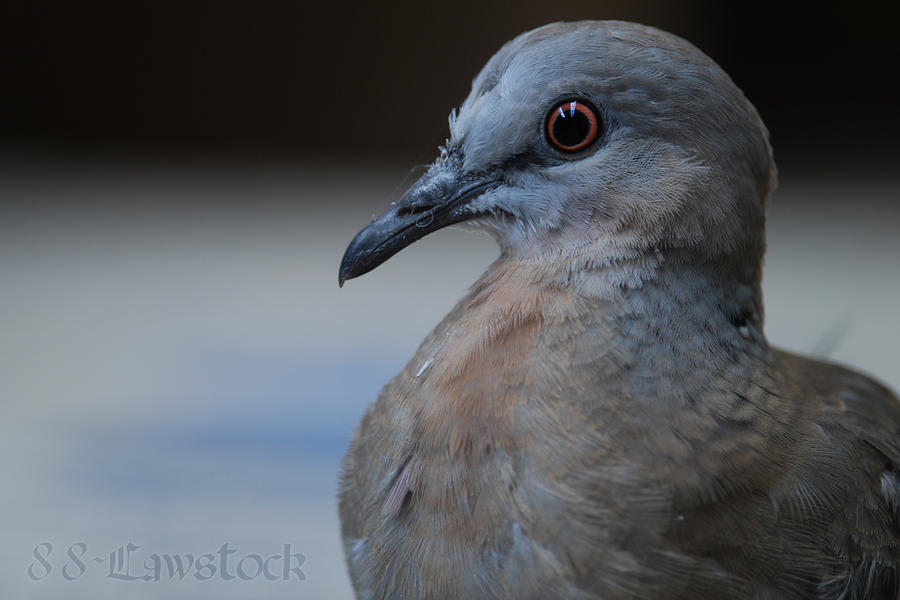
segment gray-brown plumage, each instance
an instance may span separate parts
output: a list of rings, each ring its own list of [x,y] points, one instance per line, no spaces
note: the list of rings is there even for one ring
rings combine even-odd
[[[584,22],[544,26],[506,43],[474,80],[472,92],[450,122],[451,136],[437,161],[401,200],[353,239],[341,266],[341,281],[362,274],[430,231],[461,221],[492,232],[502,254],[423,343],[417,353],[366,412],[344,461],[340,489],[342,532],[351,579],[360,599],[489,599],[749,598],[900,599],[900,403],[885,387],[847,369],[781,352],[767,345],[760,285],[766,203],[776,181],[766,130],[752,106],[720,68],[688,42],[655,29],[622,22]]]

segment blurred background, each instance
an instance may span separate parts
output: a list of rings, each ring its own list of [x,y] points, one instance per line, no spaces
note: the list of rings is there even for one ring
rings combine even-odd
[[[457,2],[440,6],[404,0],[390,4],[223,1],[151,2],[3,0],[0,7],[0,527],[0,598],[351,598],[340,548],[335,502],[337,466],[362,410],[497,252],[489,238],[451,229],[429,236],[372,273],[337,289],[337,266],[351,236],[402,192],[414,166],[430,162],[446,136],[446,114],[466,96],[472,76],[502,43],[524,30],[555,20],[618,18],[653,24],[688,38],[722,65],[756,105],[770,129],[782,180],[771,208],[765,286],[768,336],[776,345],[853,365],[900,389],[896,341],[900,336],[900,227],[896,102],[893,83],[897,9],[876,3],[820,3],[807,7],[702,1]],[[166,562],[189,555],[216,568],[171,577]]]

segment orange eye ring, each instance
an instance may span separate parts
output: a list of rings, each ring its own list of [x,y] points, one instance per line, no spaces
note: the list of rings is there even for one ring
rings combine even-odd
[[[587,147],[598,138],[600,129],[600,120],[595,109],[585,102],[573,99],[557,104],[548,115],[546,121],[546,133],[548,141],[557,149],[563,152],[576,152]]]

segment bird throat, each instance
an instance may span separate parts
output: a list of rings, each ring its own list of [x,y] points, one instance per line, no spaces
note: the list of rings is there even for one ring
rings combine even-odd
[[[410,364],[405,374],[416,398],[425,399],[417,410],[424,426],[446,442],[453,452],[475,453],[512,445],[512,424],[517,404],[535,388],[554,390],[562,396],[582,378],[615,395],[626,388],[647,402],[657,402],[662,389],[675,401],[690,394],[690,389],[710,382],[690,380],[694,372],[713,378],[749,357],[762,355],[768,346],[752,318],[737,322],[732,315],[740,313],[740,306],[755,296],[752,286],[716,281],[713,276],[680,264],[670,270],[656,254],[625,264],[597,264],[552,272],[502,257],[485,272],[422,345],[417,356],[426,357],[420,364]],[[709,366],[699,372],[696,364]]]

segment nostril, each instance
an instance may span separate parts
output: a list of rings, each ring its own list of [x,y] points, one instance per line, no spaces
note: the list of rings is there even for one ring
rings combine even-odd
[[[433,209],[435,207],[430,204],[418,204],[416,205],[405,205],[401,207],[397,210],[397,216],[407,216],[416,215],[427,212]]]

